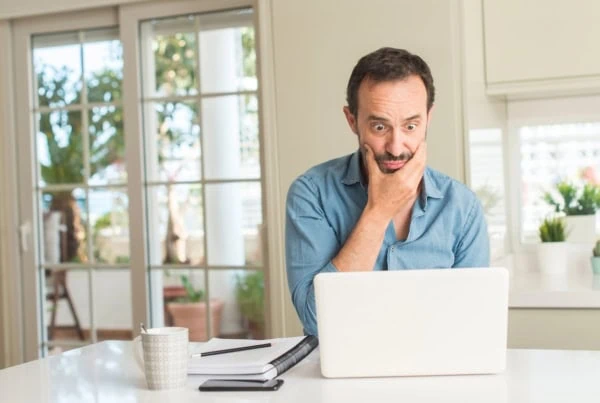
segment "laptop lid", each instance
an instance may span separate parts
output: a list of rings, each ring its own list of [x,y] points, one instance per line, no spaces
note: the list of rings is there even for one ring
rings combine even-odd
[[[314,279],[322,374],[326,377],[354,377],[477,374],[502,372],[505,368],[507,335],[508,293],[508,272],[503,268],[470,268],[466,269],[432,269],[318,274]]]

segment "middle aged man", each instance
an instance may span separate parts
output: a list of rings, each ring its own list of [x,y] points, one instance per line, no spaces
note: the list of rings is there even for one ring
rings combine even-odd
[[[351,73],[347,88],[347,105],[343,110],[350,128],[358,137],[359,148],[355,153],[325,162],[312,168],[295,180],[288,191],[286,214],[286,255],[288,280],[293,302],[307,334],[317,335],[313,278],[320,272],[334,272],[489,266],[489,244],[486,225],[481,205],[472,191],[455,180],[426,166],[427,130],[432,114],[435,93],[432,76],[428,65],[418,56],[401,49],[382,48],[361,58]]]

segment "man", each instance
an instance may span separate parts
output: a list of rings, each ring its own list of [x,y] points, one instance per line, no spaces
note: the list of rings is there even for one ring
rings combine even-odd
[[[317,335],[313,280],[316,274],[323,272],[336,272],[464,267],[481,267],[489,265],[489,246],[486,225],[481,205],[472,191],[462,184],[426,166],[427,130],[432,114],[435,92],[430,69],[420,57],[400,49],[382,48],[361,58],[353,70],[347,88],[347,105],[343,110],[350,128],[358,136],[359,150],[352,154],[320,164],[296,179],[289,189],[286,210],[286,255],[288,280],[293,302],[307,334]]]

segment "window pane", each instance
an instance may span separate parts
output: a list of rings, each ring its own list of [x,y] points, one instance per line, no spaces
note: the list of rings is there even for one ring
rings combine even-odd
[[[202,113],[204,134],[203,138],[205,158],[205,178],[210,179],[260,178],[260,166],[258,128],[258,104],[256,96],[225,96],[221,97],[207,98],[202,100]]]
[[[103,40],[84,44],[83,48],[87,90],[88,98],[88,102],[112,102],[121,100],[122,76],[123,65],[122,54],[122,47],[119,40]]]
[[[49,113],[42,113],[37,115],[38,127],[37,143],[38,159],[40,171],[40,184],[78,184],[84,182],[84,169],[82,135],[82,119],[81,112],[77,111],[69,112],[62,110]]]
[[[75,189],[71,191],[56,191],[52,192],[46,191],[42,193],[41,203],[42,219],[42,240],[44,252],[43,262],[50,264],[63,263],[67,262],[74,263],[88,261],[86,241],[86,224],[87,217],[85,197],[85,192],[81,189]]]
[[[148,164],[147,175],[149,180],[156,180],[173,182],[178,181],[188,181],[199,180],[201,176],[200,129],[197,113],[197,106],[193,103],[173,102],[162,104],[148,104],[146,108],[148,118],[145,124],[147,157]]]
[[[174,184],[169,186],[150,186],[148,193],[150,210],[148,217],[149,223],[150,261],[152,265],[171,264],[181,264],[204,265],[204,243],[202,189],[200,185],[178,185]]]
[[[525,242],[538,240],[537,232],[539,224],[547,214],[553,211],[552,207],[543,201],[543,194],[553,188],[555,184],[563,180],[581,184],[586,181],[597,181],[600,173],[600,122],[583,123],[552,125],[526,126],[519,128],[519,136],[521,148],[521,185],[522,227],[521,240]]]
[[[109,340],[131,340],[133,336],[133,332],[132,325],[133,321],[131,309],[124,309],[124,307],[129,307],[131,303],[131,277],[129,269],[107,270],[102,270],[96,269],[93,273],[93,293],[94,311],[96,327],[96,335],[98,341]]]
[[[241,27],[205,30],[200,31],[200,44],[201,66],[200,71],[202,93],[229,92],[257,89],[256,68],[255,40],[253,27]],[[210,21],[203,21],[203,18],[210,19],[211,15],[201,18],[200,25],[203,30],[204,23],[210,27]]]
[[[186,16],[167,19],[149,21],[142,23],[142,43],[147,45],[142,49],[144,60],[152,60],[151,62],[143,65],[144,73],[143,86],[145,97],[155,96],[190,95],[197,94],[197,44],[194,19]]]
[[[94,261],[98,263],[123,264],[129,263],[130,259],[129,242],[129,230],[128,201],[126,190],[95,189],[90,192],[89,201]]]
[[[90,341],[90,321],[89,274],[86,270],[42,270],[42,277],[46,286],[43,292],[47,297],[42,300],[43,313],[42,320],[47,332],[47,340],[57,343]],[[73,347],[62,347],[50,349],[50,353],[64,351]]]
[[[482,204],[488,227],[490,241],[491,261],[505,255],[505,238],[507,230],[504,182],[504,174],[502,133],[501,129],[482,129],[469,131],[470,151],[470,184]]]
[[[206,184],[206,191],[208,258],[209,265],[228,266],[260,265],[262,261],[262,217],[261,188],[260,183],[226,183],[222,184]]]
[[[82,73],[81,58],[81,51],[80,44],[51,45],[44,47],[34,47],[33,54],[35,76],[37,83],[37,96],[38,106],[49,106],[53,107],[79,103],[81,102],[81,77]]]
[[[127,176],[125,160],[125,145],[123,127],[123,108],[112,106],[93,107],[88,113],[88,122],[90,153],[90,178],[89,183],[95,185],[101,185],[123,183],[127,182]]]
[[[215,305],[223,305],[222,316],[218,333],[223,337],[265,339],[264,300],[264,280],[262,272],[249,270],[209,270],[210,296]]]
[[[190,341],[205,341],[209,339],[209,334],[207,328],[207,318],[206,287],[203,270],[170,270],[167,272],[163,272],[162,278],[156,276],[157,272],[153,277],[157,282],[162,282],[163,286],[162,291],[164,311],[164,324],[167,326],[180,326],[188,328]],[[213,329],[219,327],[219,311],[214,309],[219,307],[213,305],[213,319]],[[217,336],[220,334],[213,331],[212,336]]]

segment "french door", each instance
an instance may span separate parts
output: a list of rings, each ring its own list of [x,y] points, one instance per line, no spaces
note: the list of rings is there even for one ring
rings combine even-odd
[[[28,67],[16,71],[17,94],[18,168],[24,293],[25,301],[26,359],[108,339],[132,337],[142,321],[150,326],[180,325],[190,327],[196,341],[212,337],[264,337],[265,325],[265,236],[259,95],[256,55],[255,14],[252,2],[234,0],[143,3],[112,9],[16,21],[13,42],[16,65]]]

